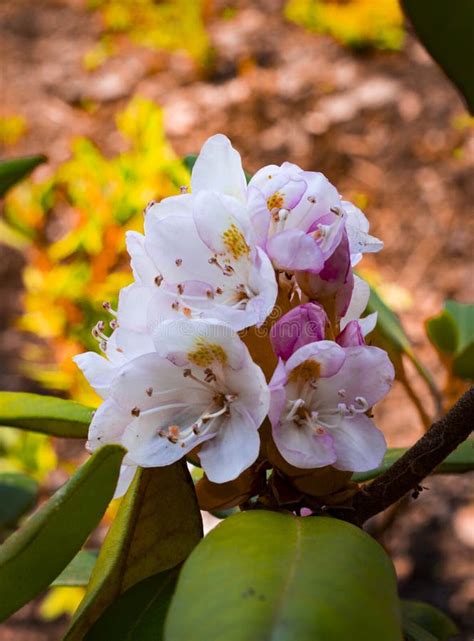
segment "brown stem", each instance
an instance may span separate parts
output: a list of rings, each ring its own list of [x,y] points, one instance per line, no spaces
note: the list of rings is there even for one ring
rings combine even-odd
[[[344,511],[336,515],[360,525],[373,516],[395,503],[410,491],[416,491],[422,480],[427,476],[462,442],[467,439],[474,427],[474,385],[464,394],[444,417],[434,423],[426,433],[398,460],[383,474],[369,484],[362,487],[354,496],[351,511]]]

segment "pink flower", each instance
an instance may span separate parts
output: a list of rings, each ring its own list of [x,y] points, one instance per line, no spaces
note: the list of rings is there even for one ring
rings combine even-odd
[[[272,426],[274,442],[282,455],[290,464],[300,468],[317,468],[331,465],[341,470],[364,471],[378,467],[386,450],[386,443],[383,435],[366,414],[367,410],[387,394],[393,383],[394,369],[386,353],[378,348],[367,346],[342,347],[333,342],[324,340],[308,344],[298,349],[285,363],[281,359],[270,382],[271,398],[269,416]]]

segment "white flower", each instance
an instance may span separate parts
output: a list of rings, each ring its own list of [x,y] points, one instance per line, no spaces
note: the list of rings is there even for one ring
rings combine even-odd
[[[154,351],[126,362],[115,374],[111,382],[108,398],[95,413],[89,432],[88,448],[93,451],[105,443],[118,442],[128,449],[125,464],[147,467],[163,466],[173,463],[200,445],[199,456],[203,467],[210,480],[220,483],[234,479],[257,459],[259,448],[258,429],[267,413],[269,404],[269,391],[262,371],[252,360],[247,349],[236,333],[226,324],[216,321],[183,319],[161,323],[154,332]],[[90,366],[86,374],[92,378],[100,375]]]
[[[131,257],[134,276],[139,284],[150,287],[154,292],[150,298],[152,309],[147,318],[154,324],[172,315],[193,318],[212,318],[225,321],[236,331],[255,325],[261,325],[273,308],[277,294],[277,284],[272,264],[263,250],[256,246],[245,206],[241,199],[222,193],[227,186],[222,184],[224,173],[218,186],[223,191],[212,191],[199,187],[196,194],[186,194],[166,199],[152,206],[146,213],[144,236],[135,232],[127,233],[127,247]],[[213,171],[213,163],[206,164],[209,155],[205,146],[205,154],[199,156],[192,178],[192,184],[204,185],[211,182],[211,172],[206,183],[204,170]],[[236,157],[224,146],[223,164],[229,154],[232,161],[228,171],[231,175]]]
[[[388,393],[394,379],[394,371],[386,353],[378,348],[369,346],[341,347],[330,341],[320,341],[300,347],[284,364],[281,360],[270,383],[272,395],[269,415],[272,425],[274,441],[283,457],[291,464],[300,468],[317,468],[330,465],[342,470],[364,471],[378,467],[386,450],[385,438],[366,414],[367,410]]]
[[[276,268],[289,271],[300,270],[308,270],[317,273],[321,270],[326,260],[333,252],[341,240],[343,229],[343,215],[340,198],[336,189],[321,173],[304,171],[296,165],[286,162],[280,167],[271,164],[259,170],[250,181],[248,191],[248,203],[249,215],[255,230],[258,244],[266,250]]]

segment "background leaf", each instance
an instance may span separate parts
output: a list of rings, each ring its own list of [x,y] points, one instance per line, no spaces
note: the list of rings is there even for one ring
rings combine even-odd
[[[7,539],[0,548],[0,620],[4,620],[47,587],[58,575],[80,549],[91,532],[98,524],[114,492],[124,452],[122,447],[115,445],[107,445],[96,452],[52,498],[44,505],[16,532]]]
[[[427,603],[415,601],[401,601],[403,628],[406,634],[414,641],[424,641],[424,638],[420,631],[427,633],[437,641],[448,641],[459,632],[456,626],[449,617],[440,610]]]
[[[474,439],[468,439],[459,445],[433,472],[435,474],[448,474],[468,472],[474,470]],[[375,478],[380,475],[392,466],[394,462],[400,458],[409,448],[389,448],[387,451],[381,464],[378,468],[366,472],[356,473],[352,476],[352,480],[361,483]]]
[[[103,641],[108,638],[117,641],[162,641],[164,623],[167,612],[175,587],[178,573],[175,568],[152,576],[140,582],[128,590],[109,606],[101,617],[86,635],[83,641]]]
[[[185,462],[181,460],[170,466],[156,468],[138,469],[132,484],[123,499],[116,517],[105,540],[91,578],[86,595],[77,612],[64,641],[79,641],[106,609],[118,596],[137,583],[157,573],[174,567],[186,558],[202,536],[202,523],[193,484]]]
[[[421,414],[425,426],[429,427],[430,421],[409,383],[405,375],[402,358],[403,354],[410,359],[420,375],[425,381],[435,401],[437,412],[441,413],[441,397],[436,385],[429,371],[425,368],[416,355],[409,339],[397,315],[385,303],[375,290],[371,287],[370,296],[366,311],[368,313],[378,312],[376,330],[371,335],[375,343],[388,351],[390,357],[394,364],[397,378],[403,383],[407,392]]]
[[[99,551],[97,550],[92,551],[86,550],[81,550],[78,553],[53,582],[50,586],[55,587],[85,587],[89,582],[94,567],[96,563]]]
[[[27,393],[5,392],[0,392],[0,425],[20,428],[59,437],[76,438],[87,438],[88,427],[92,418],[93,410],[78,403],[53,397]]]
[[[391,562],[381,547],[361,529],[340,520],[320,517],[299,518],[286,514],[258,510],[245,512],[229,517],[203,539],[183,566],[165,625],[165,641],[255,641],[265,639],[284,641],[383,641],[402,641],[395,574]]]
[[[0,198],[4,196],[8,189],[27,176],[39,165],[47,161],[46,156],[42,155],[6,160],[0,162]]]
[[[38,485],[35,480],[25,474],[4,472],[6,473],[0,473],[0,530],[5,527],[15,525],[22,516],[33,507],[36,501],[38,493]]]
[[[474,58],[474,3],[470,0],[457,0],[453,3],[448,3],[444,0],[401,0],[402,7],[412,23],[417,35],[430,54],[443,69],[463,95],[470,111],[474,114],[474,80],[471,63]]]

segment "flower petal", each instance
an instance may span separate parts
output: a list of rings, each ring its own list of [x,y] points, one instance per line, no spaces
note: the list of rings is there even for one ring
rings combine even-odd
[[[318,388],[322,379],[334,376],[342,367],[346,358],[345,351],[333,341],[324,340],[314,343],[308,344],[300,348],[290,357],[286,363],[286,371],[289,373],[299,365],[310,359],[316,361],[320,367],[320,380],[318,383]]]
[[[292,421],[287,421],[283,418],[275,425],[273,425],[273,438],[278,449],[287,462],[296,467],[304,469],[318,468],[333,464],[336,460],[336,456],[333,445],[333,440],[331,435],[327,433],[321,436],[315,434],[311,428],[307,426],[298,426]]]
[[[343,420],[339,427],[331,431],[334,441],[334,447],[337,457],[334,465],[337,469],[358,472],[368,471],[375,468],[380,464],[387,449],[386,441],[382,433],[365,414],[360,414],[352,418]]]
[[[230,140],[222,134],[216,134],[208,139],[204,144],[193,168],[191,180],[192,192],[196,194],[203,190],[212,189],[245,202],[247,186],[240,155],[232,146]]]
[[[191,320],[180,319],[176,320],[165,321],[156,328],[153,335],[156,352],[161,356],[181,366],[190,363],[203,368],[209,367],[215,364],[222,365],[227,365],[234,369],[242,368],[247,352],[246,347],[237,334],[227,324],[214,320],[201,319]]]
[[[354,275],[354,284],[351,299],[349,305],[345,314],[341,320],[341,331],[346,326],[349,321],[354,320],[358,320],[361,315],[367,306],[370,295],[370,288],[367,282],[356,275]]]
[[[368,407],[372,406],[386,395],[392,386],[394,378],[394,369],[386,352],[376,347],[366,345],[362,346],[344,348],[345,360],[339,371],[330,378],[321,379],[318,383],[318,393],[322,401],[323,406],[335,408],[342,400],[348,407],[352,404],[356,404],[357,397],[363,397],[367,403]],[[344,395],[339,394],[340,390],[344,390]]]
[[[298,270],[310,270],[317,273],[323,268],[324,262],[324,256],[317,241],[313,237],[298,229],[293,229],[278,233],[268,239],[266,246],[267,252],[274,264],[278,269],[291,271]]]
[[[107,359],[94,352],[87,352],[73,357],[73,360],[80,369],[89,383],[97,393],[103,398],[107,398],[110,392],[110,387],[118,369]]]
[[[230,416],[225,423],[212,439],[205,442],[202,446],[199,455],[202,466],[207,476],[212,482],[221,483],[233,480],[254,463],[258,456],[260,445],[260,440],[257,427],[251,416],[243,405],[236,403],[231,406]]]

